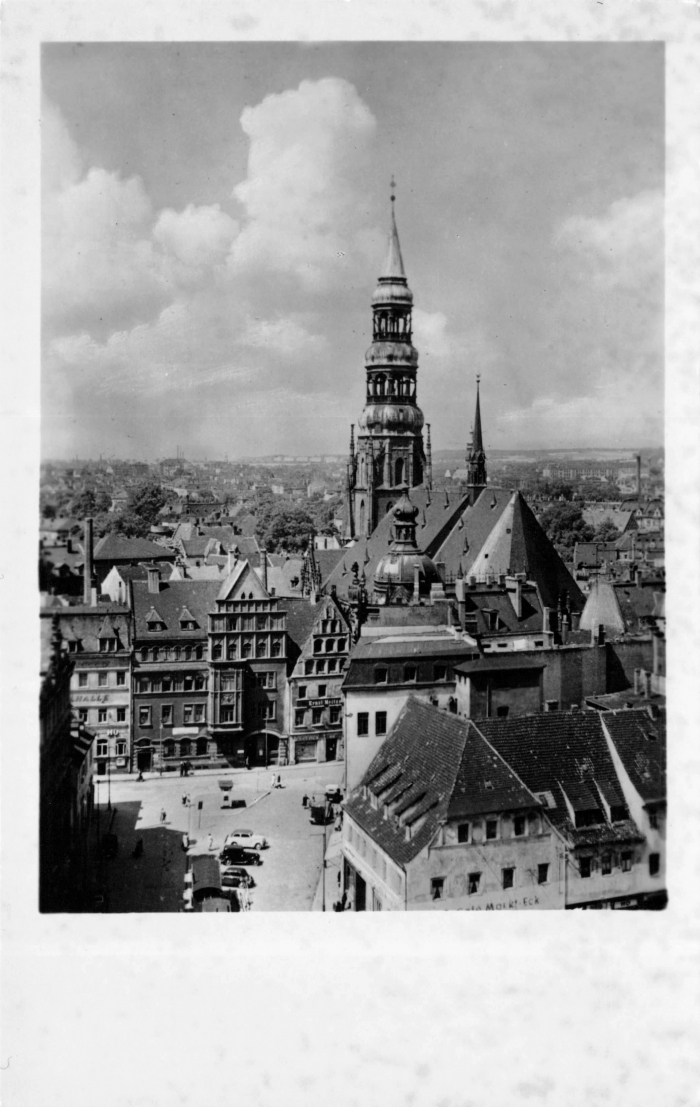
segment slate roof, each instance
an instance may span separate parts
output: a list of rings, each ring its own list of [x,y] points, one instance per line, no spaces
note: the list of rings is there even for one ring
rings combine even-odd
[[[496,585],[489,587],[479,584],[474,592],[467,587],[465,594],[465,615],[467,622],[467,629],[476,634],[488,636],[499,633],[528,633],[537,634],[543,632],[543,614],[542,605],[537,589],[523,582],[521,614],[519,618],[504,586]],[[497,626],[492,630],[486,610],[497,611]]]
[[[666,727],[665,712],[661,712],[656,720],[652,720],[645,710],[627,710],[605,713],[601,718],[601,723],[610,736],[633,785],[645,802],[666,800]]]
[[[342,559],[345,551],[341,549],[314,550],[315,560],[321,574],[322,586],[333,571],[335,567]]]
[[[292,640],[302,650],[321,611],[319,603],[312,605],[307,598],[286,598],[280,604],[280,609],[287,612],[287,633]]]
[[[615,593],[623,618],[628,629],[634,629],[640,626],[644,627],[654,620],[657,607],[656,593],[663,591],[657,581],[646,585],[642,584],[622,583],[613,585]]]
[[[481,672],[519,670],[525,669],[538,670],[546,668],[546,662],[533,657],[524,657],[521,651],[509,651],[502,654],[486,654],[474,659],[461,663],[455,667],[455,671],[466,674],[477,674]]]
[[[206,637],[208,626],[208,613],[216,611],[216,600],[221,587],[221,580],[213,581],[173,581],[161,582],[158,594],[149,592],[147,582],[132,581],[133,607],[136,639],[156,640],[160,637],[177,637],[194,640]],[[166,625],[166,630],[154,633],[148,630],[147,616],[153,607]],[[185,606],[198,624],[198,629],[187,631],[180,628],[180,616]]]
[[[638,841],[643,839],[633,820],[629,818],[611,824],[604,822],[577,829],[570,817],[565,797],[575,806],[589,797],[595,798],[593,782],[606,781],[608,794],[615,798],[615,805],[625,806],[625,801],[608,748],[598,712],[582,712],[538,714],[479,720],[471,723],[501,755],[527,787],[534,793],[549,792],[555,800],[555,806],[546,806],[547,817],[569,840],[574,847],[610,842]]]
[[[619,635],[624,633],[626,626],[618,601],[615,589],[610,583],[596,579],[593,582],[582,613],[579,626],[581,631],[590,631],[599,625],[605,626],[606,632],[612,635]]]
[[[107,561],[130,560],[134,561],[151,560],[175,560],[175,553],[163,546],[142,538],[127,538],[121,535],[113,534],[107,534],[100,539],[94,548],[93,558],[94,562]]]
[[[436,489],[431,494],[424,485],[410,490],[411,501],[418,509],[416,539],[419,549],[436,563],[444,562],[447,575],[455,576],[460,567],[465,575],[493,573],[525,573],[527,579],[537,582],[544,605],[555,608],[561,591],[567,591],[575,611],[583,607],[583,598],[576,583],[519,492],[488,486],[473,506],[469,506],[468,497]],[[327,586],[335,584],[340,595],[345,595],[352,580],[351,566],[355,561],[365,572],[368,590],[373,590],[374,575],[379,561],[388,551],[392,541],[393,517],[390,512],[380,522],[370,538],[362,538],[342,552],[343,556],[326,581]],[[489,547],[484,548],[508,508],[508,516],[494,536]]]

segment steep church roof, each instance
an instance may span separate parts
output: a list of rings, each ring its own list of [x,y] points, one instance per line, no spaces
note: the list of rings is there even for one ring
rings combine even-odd
[[[381,278],[387,278],[405,280],[406,277],[395,218],[393,200],[392,196],[391,223],[388,239],[387,255]]]

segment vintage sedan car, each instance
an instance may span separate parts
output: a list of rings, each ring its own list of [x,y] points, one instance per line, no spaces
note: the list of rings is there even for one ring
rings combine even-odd
[[[250,888],[255,887],[256,882],[251,874],[243,867],[231,865],[226,867],[222,862],[222,874],[221,879],[222,887],[229,886],[236,887],[240,884],[244,885]]]
[[[219,856],[220,863],[227,865],[262,865],[262,860],[258,852],[254,850],[245,848],[235,845],[225,845]]]
[[[248,829],[238,829],[228,834],[225,839],[224,846],[233,845],[244,847],[251,847],[258,850],[269,847],[269,842],[263,835]]]

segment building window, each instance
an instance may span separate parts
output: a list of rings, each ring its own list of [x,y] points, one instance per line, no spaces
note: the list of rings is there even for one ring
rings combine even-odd
[[[434,666],[434,681],[445,681],[447,678],[447,666],[439,664]]]
[[[140,654],[140,660],[143,662],[148,662],[149,653],[148,649],[141,649]]]
[[[307,660],[305,663],[305,675],[312,675],[314,668],[314,662],[311,660]]]
[[[122,740],[116,742],[116,756],[121,757],[126,756],[126,742]]]
[[[193,723],[193,715],[194,705],[190,704],[184,704],[183,707],[183,724],[186,725]]]
[[[299,727],[304,725],[305,717],[306,712],[302,709],[297,709],[295,713],[295,726]]]
[[[276,720],[276,701],[270,701],[270,702],[262,704],[259,707],[258,713],[260,718],[265,721],[272,721]]]
[[[323,708],[312,708],[312,724],[317,725],[322,722],[323,712]]]
[[[486,839],[491,840],[496,839],[498,835],[498,820],[486,820]]]
[[[543,884],[547,882],[548,875],[549,863],[538,863],[538,884]]]
[[[222,641],[217,641],[212,644],[212,660],[221,660],[223,652]]]
[[[98,672],[98,687],[106,687],[108,684],[108,672]]]
[[[631,871],[632,867],[632,854],[629,850],[621,854],[621,867],[623,872],[627,872]]]
[[[194,686],[195,690],[204,690],[206,687],[206,678],[204,674],[195,674],[194,681]]]
[[[251,657],[252,651],[252,639],[244,639],[242,643],[242,657],[247,658]]]
[[[337,669],[337,660],[333,658],[328,660],[327,666],[329,673],[334,673]]]
[[[513,822],[514,836],[520,837],[524,835],[526,831],[526,820],[524,816],[515,816]]]
[[[512,888],[514,881],[514,867],[507,867],[502,869],[502,886],[504,890]]]
[[[108,741],[97,741],[96,757],[108,757]]]
[[[654,829],[658,829],[658,813],[655,811],[649,811],[648,815],[649,819],[649,824],[650,828]]]
[[[78,674],[78,683],[79,687],[86,687],[88,684],[88,674],[83,672]]]
[[[330,709],[330,723],[335,724],[339,723],[340,719],[340,706],[332,706]]]
[[[306,699],[307,695],[307,685],[299,685],[298,690],[298,699]]]
[[[326,684],[318,684],[318,698],[322,698],[326,696],[327,688]]]
[[[79,721],[83,723],[87,723],[88,719],[88,708],[78,708],[78,715]]]
[[[139,725],[142,727],[149,727],[152,725],[151,712],[151,706],[139,706]]]
[[[271,657],[276,658],[281,657],[282,653],[282,641],[279,639],[273,639],[271,646]]]
[[[388,670],[384,667],[377,667],[374,672],[374,683],[376,684],[387,683],[388,675]]]
[[[414,665],[408,665],[404,667],[404,682],[416,682],[417,678],[417,667]]]
[[[367,736],[369,733],[369,712],[359,712],[357,716],[357,730],[358,736]]]
[[[223,723],[231,723],[235,722],[235,708],[231,705],[222,705],[220,709],[220,721]]]
[[[468,879],[468,894],[473,895],[478,894],[479,891],[481,872],[474,872],[469,874]]]
[[[258,638],[256,645],[256,656],[259,658],[264,658],[268,656],[268,643],[266,638]]]
[[[591,875],[591,857],[581,857],[579,863],[579,869],[581,878],[589,878]]]
[[[325,653],[329,653],[333,652],[334,644],[332,639],[328,639],[325,643]]]
[[[320,660],[316,662],[316,668],[315,670],[317,674],[326,674],[326,664],[327,664],[325,660]]]
[[[194,707],[194,719],[195,723],[201,723],[205,722],[206,718],[206,708],[204,704],[195,704]]]
[[[612,870],[612,866],[611,857],[609,854],[604,854],[601,859],[601,871],[602,875],[610,875]]]
[[[163,751],[164,757],[169,758],[175,756],[175,745],[174,741],[170,740],[166,740],[163,745]]]
[[[125,686],[126,682],[126,673],[122,671],[118,671],[116,674],[116,686]]]
[[[509,713],[509,708],[506,704],[501,706],[497,707],[497,717],[507,717]]]
[[[193,690],[194,683],[192,674],[188,674],[184,676],[184,691],[189,691]]]
[[[116,710],[116,718],[117,722],[126,722],[126,707],[118,707]]]
[[[196,752],[197,756],[206,756],[208,749],[208,741],[206,737],[202,737],[197,739],[196,744]]]
[[[98,722],[103,723],[107,722],[107,708],[98,708]]]
[[[431,900],[438,900],[443,898],[444,888],[444,877],[435,877],[431,879]]]
[[[314,639],[313,648],[315,654],[321,653],[323,648],[323,643],[321,639]]]
[[[457,837],[458,843],[469,843],[470,824],[468,823],[458,824],[457,831]]]
[[[375,735],[385,735],[387,731],[387,711],[380,711],[375,713]]]
[[[658,876],[660,869],[660,855],[657,853],[651,853],[649,856],[649,876]]]
[[[180,742],[180,757],[187,757],[191,755],[191,743],[190,739],[182,739]]]

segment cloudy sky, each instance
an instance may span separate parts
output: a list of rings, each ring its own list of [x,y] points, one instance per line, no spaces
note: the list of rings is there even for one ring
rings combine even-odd
[[[420,357],[418,399],[432,428],[434,449],[462,447],[469,436],[476,373],[480,373],[486,447],[653,446],[663,442],[663,45],[417,43],[48,45],[43,51],[43,453],[46,457],[111,455],[142,458],[172,455],[178,445],[191,457],[344,451],[364,400],[363,355],[371,337],[370,298],[384,257],[390,175],[397,178],[397,218],[406,268],[415,299],[414,330]]]

